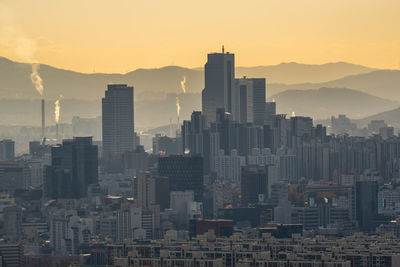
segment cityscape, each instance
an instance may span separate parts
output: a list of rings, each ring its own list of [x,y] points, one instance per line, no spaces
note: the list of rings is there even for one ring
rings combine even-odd
[[[235,43],[222,34],[206,52],[196,52],[202,67],[182,67],[172,64],[159,68],[141,68],[125,73],[74,71],[54,66],[46,58],[41,46],[30,49],[34,41],[15,27],[7,17],[21,8],[0,4],[0,267],[100,266],[129,267],[246,267],[400,267],[400,66],[371,67],[339,61],[319,64],[290,62],[273,65],[243,66],[250,54],[239,44],[248,42],[238,34]],[[23,45],[2,46],[3,36],[6,44],[18,39]],[[98,2],[114,11],[115,4]],[[388,4],[381,9],[391,17]],[[400,8],[399,3],[392,3],[392,9]],[[175,20],[158,22],[174,25]],[[371,12],[380,12],[370,3]],[[226,7],[237,15],[235,7]],[[111,67],[114,62],[104,55]],[[13,57],[22,51],[23,57]],[[182,12],[188,8],[177,6]],[[263,54],[261,49],[252,53]],[[192,26],[197,24],[187,18]]]

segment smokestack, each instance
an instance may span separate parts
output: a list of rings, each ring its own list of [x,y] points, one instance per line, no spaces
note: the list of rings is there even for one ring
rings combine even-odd
[[[41,108],[42,124],[42,137],[44,140],[45,136],[45,102],[43,98],[41,101]]]
[[[56,127],[56,139],[58,142],[59,138],[59,126],[57,122]]]

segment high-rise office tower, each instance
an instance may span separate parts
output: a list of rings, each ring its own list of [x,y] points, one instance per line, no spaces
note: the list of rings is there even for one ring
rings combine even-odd
[[[13,160],[15,156],[15,143],[13,140],[7,139],[5,139],[0,141],[0,160]]]
[[[356,181],[356,218],[358,222],[360,229],[364,231],[374,231],[377,225],[378,207],[378,183],[375,181],[369,181]]]
[[[249,204],[253,204],[259,202],[264,202],[268,197],[268,167],[259,166],[255,165],[250,165],[242,168],[241,188],[242,198],[242,206],[246,206]]]
[[[192,156],[174,155],[167,157],[160,157],[158,162],[159,174],[161,176],[168,177],[169,181],[169,191],[193,191],[195,201],[201,202],[203,195],[203,158],[199,156]]]
[[[46,181],[47,197],[54,199],[61,198],[79,198],[86,197],[88,188],[89,185],[98,183],[98,147],[92,144],[92,137],[76,137],[72,140],[63,140],[62,145],[52,147],[52,165],[46,167]]]
[[[210,170],[211,158],[211,144],[213,137],[208,126],[206,116],[203,115],[202,112],[197,111],[193,111],[190,121],[184,121],[182,128],[182,145],[183,153],[188,155],[201,156],[203,157],[204,169],[203,168],[204,174],[208,174]]]
[[[234,98],[235,102],[232,108],[233,119],[238,122],[243,123],[253,123],[257,125],[263,125],[265,117],[266,99],[266,85],[265,78],[251,78],[243,77],[243,78],[235,80],[234,95],[233,100]]]
[[[109,84],[105,96],[102,100],[102,123],[103,145],[103,154],[107,155],[120,154],[126,151],[133,151],[134,147],[134,88],[130,87],[125,84]]]
[[[205,87],[202,92],[202,112],[207,118],[207,122],[214,122],[216,119],[216,108],[224,108],[228,112],[232,112],[232,106],[235,101],[233,97],[235,71],[234,54],[225,53],[223,48],[222,53],[216,53],[208,54],[208,60],[205,66]]]

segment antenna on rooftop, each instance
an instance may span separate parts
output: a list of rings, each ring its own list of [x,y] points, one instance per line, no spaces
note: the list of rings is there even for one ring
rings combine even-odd
[[[224,54],[224,45],[222,45],[222,54]]]

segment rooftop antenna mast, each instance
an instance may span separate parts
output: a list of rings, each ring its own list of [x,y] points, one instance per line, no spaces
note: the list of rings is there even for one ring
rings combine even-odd
[[[224,54],[224,45],[222,45],[222,54]]]

